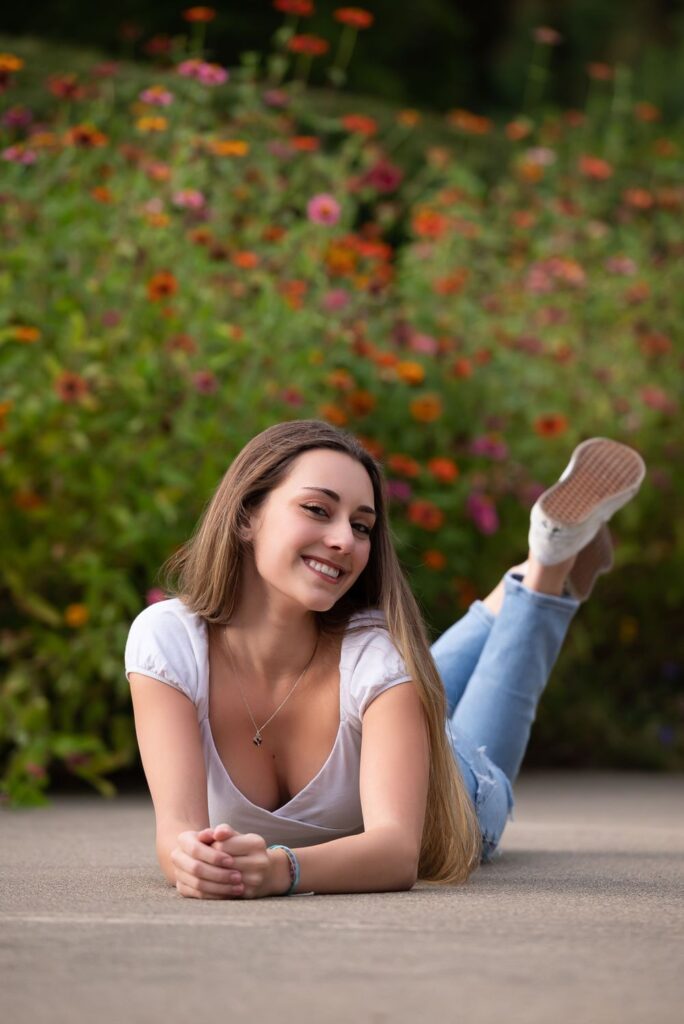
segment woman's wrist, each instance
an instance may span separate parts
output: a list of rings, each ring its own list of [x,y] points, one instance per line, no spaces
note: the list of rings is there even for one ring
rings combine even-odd
[[[283,849],[268,849],[267,852],[271,865],[269,895],[283,895],[287,892],[291,885],[290,864],[289,858]]]

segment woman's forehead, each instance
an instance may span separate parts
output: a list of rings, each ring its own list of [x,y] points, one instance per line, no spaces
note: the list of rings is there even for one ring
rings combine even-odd
[[[320,487],[334,490],[339,493],[346,491],[363,492],[359,495],[367,500],[373,497],[373,489],[371,479],[365,467],[351,456],[339,451],[324,449],[317,449],[303,452],[295,461],[287,478],[291,487]]]

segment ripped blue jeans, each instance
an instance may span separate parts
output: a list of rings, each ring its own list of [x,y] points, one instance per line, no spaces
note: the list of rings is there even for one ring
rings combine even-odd
[[[480,601],[474,601],[465,616],[452,626],[432,645],[431,652],[445,687],[448,704],[447,732],[456,758],[477,813],[483,837],[482,863],[492,860],[508,819],[513,820],[514,799],[512,785],[518,774],[528,742],[538,703],[579,602],[568,596],[554,596],[533,591],[524,586],[519,575],[508,572],[505,577],[505,595],[501,609],[496,616]]]

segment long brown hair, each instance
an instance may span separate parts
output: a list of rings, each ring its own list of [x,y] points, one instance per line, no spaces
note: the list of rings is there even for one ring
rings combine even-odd
[[[446,734],[447,703],[443,685],[430,652],[426,629],[419,609],[402,570],[391,537],[388,518],[386,485],[382,467],[353,435],[320,420],[298,420],[273,425],[249,441],[232,462],[207,505],[192,537],[164,563],[159,573],[166,591],[180,598],[188,608],[210,623],[224,625],[230,621],[239,598],[243,560],[248,546],[239,534],[270,491],[282,482],[298,455],[313,449],[330,449],[350,455],[366,469],[372,483],[376,514],[368,563],[351,589],[328,611],[315,612],[321,631],[336,634],[346,629],[351,613],[375,607],[383,611],[390,636],[404,660],[424,707],[430,750],[429,783],[419,865],[420,880],[462,884],[481,862],[482,838],[476,813]]]

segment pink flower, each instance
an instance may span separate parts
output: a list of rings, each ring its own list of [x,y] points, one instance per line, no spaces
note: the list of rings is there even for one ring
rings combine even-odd
[[[37,154],[34,150],[26,149],[20,145],[7,147],[3,152],[3,158],[8,161],[25,165],[34,164],[37,159]]]
[[[344,308],[349,303],[349,294],[344,288],[338,288],[328,291],[322,300],[322,305],[325,310],[331,312]]]
[[[499,527],[498,517],[495,505],[492,499],[488,496],[481,493],[475,492],[470,494],[466,502],[466,511],[473,521],[477,529],[482,533],[486,535],[490,535],[496,533]]]
[[[150,588],[146,594],[146,600],[148,605],[168,599],[166,594],[161,588]]]
[[[390,498],[401,502],[407,502],[411,499],[412,491],[410,484],[405,481],[396,479],[389,479],[387,482],[387,491]]]
[[[107,327],[115,327],[121,322],[122,316],[118,310],[105,310],[101,316],[101,323]]]
[[[629,257],[622,255],[617,255],[607,259],[604,264],[605,268],[609,271],[618,275],[629,276],[635,274],[637,270],[637,266],[634,260]]]
[[[218,391],[218,381],[214,373],[208,370],[201,370],[194,373],[192,379],[196,391],[202,394],[210,394]]]
[[[197,79],[204,85],[213,86],[220,85],[226,82],[229,76],[227,71],[219,65],[211,63],[202,63],[197,74]]]
[[[284,90],[276,89],[266,90],[261,96],[266,105],[277,108],[281,108],[288,105],[290,98],[288,94]]]
[[[470,445],[470,453],[474,455],[483,456],[490,458],[495,461],[502,461],[506,459],[508,455],[508,449],[504,440],[496,434],[488,434],[475,437]]]
[[[525,158],[527,162],[541,166],[549,166],[556,162],[557,156],[556,152],[552,149],[548,147],[534,147],[527,150],[525,154]]]
[[[429,335],[420,333],[414,333],[409,340],[409,348],[413,351],[431,355],[435,355],[438,351],[439,345],[436,339]]]
[[[33,114],[28,108],[21,106],[15,106],[10,108],[2,115],[2,123],[9,127],[27,127],[33,120]]]
[[[202,208],[205,203],[205,197],[201,191],[194,189],[183,189],[173,195],[173,204],[181,208],[196,210]]]
[[[304,397],[301,391],[292,387],[283,389],[280,395],[281,400],[291,407],[298,407],[302,405],[304,401]]]
[[[164,107],[168,106],[173,102],[174,98],[173,94],[162,86],[152,86],[140,92],[139,97],[141,101],[150,105]]]
[[[308,219],[313,223],[330,226],[336,224],[339,219],[341,211],[340,205],[332,195],[326,193],[321,193],[311,198],[307,205],[307,211]]]

